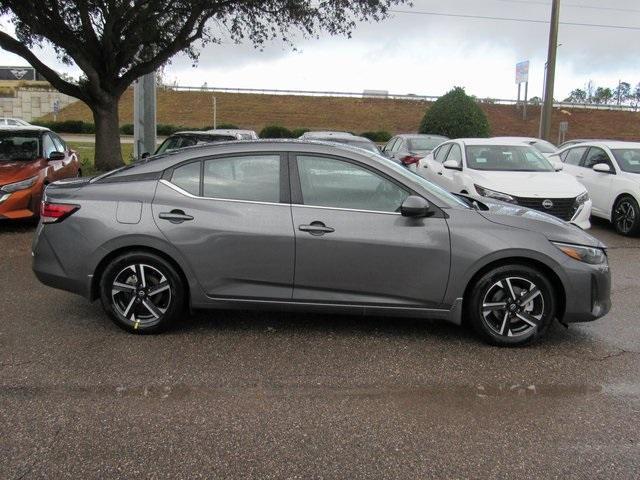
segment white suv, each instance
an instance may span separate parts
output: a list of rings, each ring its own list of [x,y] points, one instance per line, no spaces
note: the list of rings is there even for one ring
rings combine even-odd
[[[573,223],[584,229],[590,228],[591,202],[586,188],[570,175],[562,172],[562,164],[548,159],[536,149],[517,140],[473,139],[459,139],[443,143],[430,154],[420,161],[417,174],[449,191],[494,199],[541,211]]]
[[[590,141],[565,148],[557,154],[564,164],[564,170],[573,176],[587,188],[593,203],[593,215],[611,221],[618,232],[623,235],[636,235],[640,233],[640,143],[609,141]]]

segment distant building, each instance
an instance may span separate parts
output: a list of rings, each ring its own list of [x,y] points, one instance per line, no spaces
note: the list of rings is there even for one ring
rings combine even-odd
[[[33,67],[17,66],[0,66],[0,81],[17,81],[15,82],[24,81],[46,81]]]
[[[389,94],[390,93],[386,90],[364,90],[363,93],[363,97],[366,98],[388,98]]]

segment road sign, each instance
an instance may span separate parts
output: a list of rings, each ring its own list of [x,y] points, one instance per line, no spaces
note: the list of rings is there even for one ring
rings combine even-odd
[[[567,133],[569,129],[569,122],[567,121],[563,121],[559,123],[560,132],[563,133]]]
[[[519,84],[528,82],[529,76],[529,71],[530,61],[528,60],[516,64],[516,84]]]

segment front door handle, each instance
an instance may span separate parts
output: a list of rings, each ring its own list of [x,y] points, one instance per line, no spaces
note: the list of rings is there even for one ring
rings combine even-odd
[[[335,229],[328,227],[323,223],[318,221],[314,221],[309,225],[300,225],[299,228],[300,231],[307,232],[313,235],[317,236],[335,232]]]
[[[441,172],[437,172],[437,174],[442,176],[444,174]]]
[[[190,221],[195,220],[193,216],[185,214],[182,210],[175,209],[170,212],[163,212],[159,214],[159,219],[167,220],[174,224],[178,224],[182,223],[186,221]]]

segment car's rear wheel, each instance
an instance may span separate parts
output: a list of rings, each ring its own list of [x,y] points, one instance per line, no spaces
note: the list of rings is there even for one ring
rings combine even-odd
[[[556,316],[556,302],[552,284],[544,274],[536,269],[523,265],[509,265],[496,268],[482,275],[472,287],[472,293],[466,305],[466,314],[470,323],[481,338],[491,344],[499,346],[520,346],[528,344],[536,340],[544,334]]]
[[[118,326],[132,333],[157,333],[165,329],[184,312],[185,289],[180,276],[174,267],[162,257],[146,252],[131,252],[115,258],[107,265],[102,276],[100,285],[101,299],[104,309]]]
[[[638,235],[640,232],[640,208],[636,200],[630,196],[622,196],[616,203],[614,207],[612,223],[619,234],[627,236],[634,235]]]

